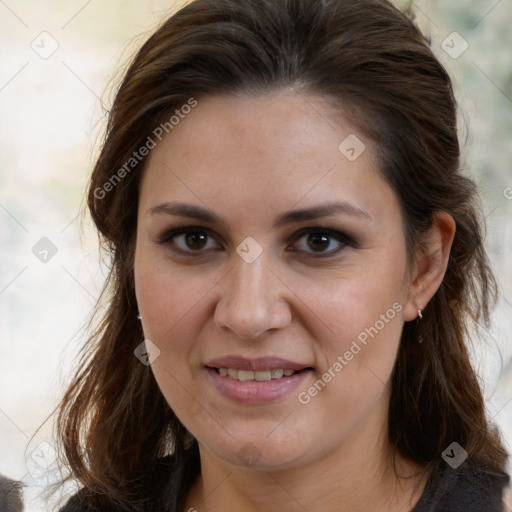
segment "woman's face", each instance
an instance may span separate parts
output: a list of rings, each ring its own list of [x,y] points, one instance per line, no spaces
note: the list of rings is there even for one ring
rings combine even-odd
[[[320,98],[283,91],[259,97],[212,97],[200,100],[152,150],[141,186],[135,264],[136,293],[145,336],[161,351],[150,365],[161,390],[173,411],[209,454],[227,462],[271,468],[288,468],[357,446],[373,444],[385,434],[392,371],[404,321],[413,319],[409,289],[411,284],[400,208],[395,194],[376,171],[377,165],[371,143],[342,118],[334,122],[332,112]]]

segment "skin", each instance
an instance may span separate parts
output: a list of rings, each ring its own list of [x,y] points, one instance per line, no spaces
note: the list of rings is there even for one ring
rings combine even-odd
[[[393,471],[387,428],[390,379],[404,322],[413,321],[435,293],[444,275],[455,227],[449,214],[439,213],[427,244],[411,263],[407,258],[403,222],[397,197],[378,172],[372,144],[320,98],[285,90],[256,97],[206,97],[152,150],[141,186],[135,261],[136,294],[145,334],[162,351],[151,366],[161,391],[177,416],[199,442],[202,470],[188,495],[185,510],[304,511],[409,510],[421,496],[427,477],[420,467],[397,454],[396,463],[400,480]],[[238,404],[221,395],[212,385],[203,365],[209,360],[230,354],[251,358],[273,354],[315,368],[304,385],[276,402],[257,405]],[[401,309],[306,406],[298,401],[297,393],[306,390],[348,350],[358,334],[376,323],[397,302]],[[274,228],[275,217],[286,211],[315,206],[334,201],[345,201],[365,212],[363,216],[340,213]],[[171,200],[207,208],[222,218],[224,222],[210,223],[150,210],[157,205]],[[161,244],[157,239],[182,223],[210,230],[202,245],[187,245],[184,234]],[[354,239],[353,245],[338,243],[333,236],[320,248],[307,234],[294,237],[302,228],[334,229]],[[355,161],[349,161],[337,148],[344,139],[354,132],[367,148]],[[262,249],[260,257],[248,264],[235,250],[248,235],[254,238]],[[255,465],[247,466],[237,453],[248,444],[260,457]],[[187,254],[179,254],[171,249],[180,247]]]

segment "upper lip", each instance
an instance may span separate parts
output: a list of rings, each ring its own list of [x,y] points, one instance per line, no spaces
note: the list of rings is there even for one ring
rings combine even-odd
[[[273,356],[262,357],[250,359],[234,355],[230,355],[209,361],[206,366],[213,368],[228,368],[252,371],[262,371],[272,369],[278,369],[299,371],[306,368],[310,368],[309,365],[296,362]]]

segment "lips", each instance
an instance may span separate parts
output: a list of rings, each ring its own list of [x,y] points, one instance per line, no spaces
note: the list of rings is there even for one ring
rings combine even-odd
[[[312,376],[313,369],[311,366],[277,357],[265,357],[250,359],[237,356],[227,356],[209,361],[205,368],[215,388],[227,398],[235,402],[253,405],[270,403],[285,397]]]

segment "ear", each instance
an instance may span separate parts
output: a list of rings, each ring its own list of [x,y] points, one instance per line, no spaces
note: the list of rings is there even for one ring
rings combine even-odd
[[[442,211],[435,213],[435,218],[427,239],[417,250],[413,269],[411,285],[405,308],[404,321],[414,320],[418,315],[418,310],[423,310],[434,295],[441,284],[447,268],[450,252],[456,228],[455,222],[451,215]]]

